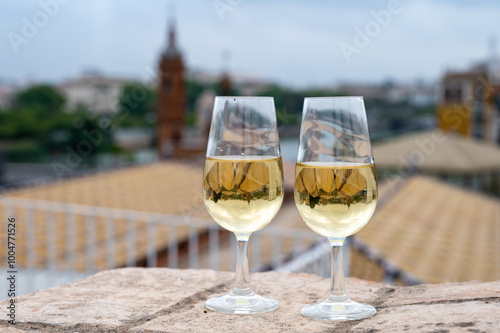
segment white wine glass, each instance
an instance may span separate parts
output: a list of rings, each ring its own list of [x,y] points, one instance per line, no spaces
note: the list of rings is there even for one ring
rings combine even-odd
[[[307,317],[326,320],[349,320],[362,319],[373,315],[377,312],[371,305],[356,303],[348,298],[345,287],[342,250],[345,238],[358,232],[370,219],[374,212],[377,200],[377,184],[375,166],[371,148],[363,97],[325,97],[323,98],[305,98],[304,103],[295,178],[294,195],[296,205],[301,216],[308,226],[318,234],[328,237],[332,250],[331,273],[331,288],[328,298],[321,303],[304,306],[300,312]]]
[[[237,314],[255,314],[271,311],[279,307],[276,300],[255,294],[249,284],[248,253],[248,241],[251,233],[268,225],[281,207],[284,193],[283,182],[283,168],[281,159],[274,101],[272,97],[216,97],[210,130],[204,169],[203,194],[205,205],[212,218],[223,228],[234,233],[237,239],[236,281],[233,289],[229,294],[208,299],[204,304],[208,309],[218,312]]]

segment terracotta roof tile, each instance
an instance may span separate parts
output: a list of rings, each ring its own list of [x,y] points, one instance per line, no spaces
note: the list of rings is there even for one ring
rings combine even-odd
[[[459,188],[429,177],[418,176],[406,180],[399,189],[393,190],[391,186],[381,187],[381,197],[391,196],[390,200],[378,208],[371,221],[355,237],[382,256],[389,262],[404,271],[427,283],[435,283],[476,280],[491,281],[500,279],[500,200]]]

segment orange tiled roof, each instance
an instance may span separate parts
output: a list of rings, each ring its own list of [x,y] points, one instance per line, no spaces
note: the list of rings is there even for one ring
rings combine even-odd
[[[57,268],[69,268],[68,253],[74,252],[74,262],[70,266],[79,270],[89,269],[89,263],[96,269],[107,269],[107,223],[111,220],[113,237],[116,248],[113,255],[116,266],[125,266],[127,262],[127,237],[130,227],[127,213],[133,214],[133,227],[136,237],[134,252],[136,259],[145,258],[148,244],[147,230],[148,222],[153,218],[164,221],[175,219],[179,222],[208,223],[212,222],[203,204],[201,188],[202,175],[201,166],[195,166],[183,163],[170,161],[100,173],[83,177],[5,192],[0,197],[0,216],[13,215],[18,220],[16,245],[23,250],[18,252],[18,265],[22,267],[28,265],[28,251],[34,252],[33,266],[39,268],[48,267],[50,260]],[[157,226],[154,241],[158,249],[165,249],[168,244],[168,233],[173,231],[161,223]],[[189,232],[189,227],[180,225],[175,231],[177,240],[181,241],[187,239]],[[33,219],[34,238],[30,244],[28,238],[27,221],[31,215]],[[93,216],[95,231],[89,236],[88,225],[88,216]],[[95,247],[95,258],[89,259],[87,250],[91,241]],[[74,239],[68,236],[70,222],[74,227]],[[0,261],[5,262],[5,252],[0,252]],[[5,230],[1,229],[0,236],[6,239]],[[113,213],[118,213],[116,219]],[[49,253],[52,245],[53,252]]]
[[[51,259],[57,268],[69,268],[70,265],[79,270],[89,269],[89,260],[96,269],[107,269],[107,242],[108,237],[106,224],[111,220],[116,249],[113,255],[116,266],[127,266],[127,235],[131,229],[127,215],[127,211],[133,215],[133,228],[136,238],[134,253],[137,259],[146,258],[148,242],[148,222],[153,218],[169,222],[176,218],[180,223],[176,230],[175,237],[179,243],[189,238],[188,221],[202,226],[208,224],[216,226],[205,208],[202,197],[202,163],[190,164],[177,161],[169,161],[105,172],[88,176],[5,192],[0,195],[0,215],[4,216],[10,201],[20,204],[10,213],[23,223],[18,223],[18,246],[23,249],[18,256],[18,262],[21,267],[28,264],[28,254],[30,250],[36,254],[32,266],[39,268],[47,267]],[[158,250],[163,250],[168,247],[170,234],[173,230],[160,223],[156,227],[154,241]],[[272,259],[271,246],[273,238],[268,235],[263,236],[262,263]],[[34,219],[35,242],[29,244],[26,236],[28,232],[26,222],[30,213]],[[88,223],[88,214],[96,214],[93,218],[95,229],[93,236],[89,238]],[[293,178],[294,164],[285,164],[289,176],[287,180],[289,185]],[[281,213],[289,220],[287,213],[298,216],[295,207],[284,208]],[[95,246],[95,258],[89,259],[87,249],[93,242]],[[69,223],[74,223],[74,239],[68,240]],[[292,247],[291,238],[282,243],[283,249]],[[75,263],[69,263],[67,259],[70,252],[74,252]],[[276,220],[277,224],[287,228],[280,220],[284,220],[278,216]],[[0,252],[0,261],[5,262],[5,257],[5,253]],[[53,241],[53,259],[49,251]],[[301,227],[306,227],[301,221],[295,219]],[[5,228],[0,233],[5,240]],[[229,269],[224,262],[221,268]],[[53,229],[54,233],[49,233],[47,229]],[[315,238],[311,231],[311,239]],[[116,212],[118,217],[113,217]]]
[[[356,235],[358,239],[395,266],[424,282],[436,283],[450,281],[467,281],[473,279],[487,281],[500,279],[500,200],[475,193],[452,186],[431,178],[418,176],[393,187],[394,181],[380,184],[380,205],[370,223]],[[193,166],[178,162],[166,162],[119,170],[86,177],[3,193],[3,197],[36,200],[45,203],[68,203],[84,207],[101,207],[160,214],[166,217],[187,215],[213,224],[204,206],[201,195],[201,166]],[[36,238],[33,244],[28,244],[25,236],[18,239],[20,265],[26,264],[26,251],[31,245],[36,251],[35,267],[46,267],[48,256],[47,216],[45,211],[36,209],[31,212],[35,220]],[[67,215],[57,211],[53,216],[56,265],[64,268],[68,251],[67,236]],[[85,249],[88,245],[85,213],[75,215],[75,238],[74,242],[76,267],[84,270],[88,262]],[[126,218],[114,219],[114,230],[117,247],[114,254],[117,266],[126,265],[126,238],[128,225]],[[105,217],[96,217],[94,238],[96,243],[95,268],[106,268]],[[144,258],[147,250],[147,220],[137,220],[135,225],[136,241],[135,249],[137,258]],[[287,218],[277,218],[276,223],[284,227],[306,227],[292,206],[283,210]],[[168,228],[158,225],[155,241],[159,248],[164,248],[168,239]],[[26,221],[28,210],[17,207],[13,213],[22,221]],[[189,232],[188,228],[179,228],[176,236],[186,238]],[[27,232],[25,223],[20,223],[18,233],[23,236]],[[0,214],[5,215],[5,207],[0,200]],[[0,231],[0,237],[5,238],[5,229]],[[292,165],[285,173],[292,175]]]
[[[355,237],[396,267],[410,274],[425,283],[437,283],[474,280],[491,281],[500,279],[500,200],[450,185],[429,177],[418,176],[409,179],[403,183],[393,186],[394,182],[386,184],[381,190],[381,200],[388,199],[375,213],[370,222]]]
[[[84,177],[11,191],[3,194],[10,197],[40,200],[61,203],[67,203],[147,212],[163,214],[182,215],[188,210],[192,216],[209,219],[210,217],[203,205],[201,186],[202,186],[202,175],[201,166],[195,166],[179,162],[169,161],[111,171]]]

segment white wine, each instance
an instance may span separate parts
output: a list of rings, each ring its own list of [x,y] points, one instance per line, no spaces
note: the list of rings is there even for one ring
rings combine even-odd
[[[203,188],[205,206],[212,217],[222,227],[237,234],[249,234],[264,227],[269,224],[278,211],[282,203],[284,194],[283,181],[283,170],[281,158],[266,156],[230,156],[226,157],[207,158],[205,162]]]
[[[297,163],[296,167],[294,197],[299,213],[310,228],[318,234],[332,238],[344,238],[357,232],[367,223],[373,214],[377,200],[377,185],[375,168],[374,164],[328,162],[309,162],[307,163]]]

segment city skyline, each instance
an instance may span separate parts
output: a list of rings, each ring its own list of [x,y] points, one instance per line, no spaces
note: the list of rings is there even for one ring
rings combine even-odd
[[[464,1],[379,1],[368,4],[331,4],[325,1],[304,4],[298,1],[266,3],[262,1],[226,0],[204,1],[149,1],[147,7],[134,0],[116,2],[91,0],[84,3],[73,0],[42,0],[38,1],[7,1],[2,3],[0,14],[0,32],[2,36],[0,61],[6,65],[0,75],[0,80],[60,82],[65,79],[78,76],[85,70],[99,70],[105,74],[147,80],[157,71],[157,62],[167,41],[167,23],[169,18],[175,17],[178,41],[189,69],[217,72],[227,69],[233,74],[246,75],[296,87],[332,85],[342,82],[378,82],[389,79],[401,81],[422,80],[437,80],[446,70],[467,68],[473,63],[491,58],[500,30],[496,22],[500,12],[500,4],[490,1],[472,4]]]

